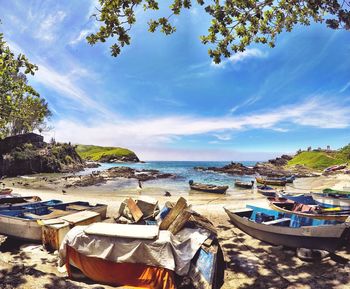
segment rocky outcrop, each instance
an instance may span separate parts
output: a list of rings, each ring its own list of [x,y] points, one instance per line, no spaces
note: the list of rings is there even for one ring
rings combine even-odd
[[[291,157],[286,155],[281,156],[281,157],[261,163],[257,163],[254,167],[247,167],[240,163],[231,162],[231,163],[223,167],[207,167],[209,168],[201,167],[195,167],[196,170],[205,171],[205,170],[217,172],[224,173],[237,176],[246,175],[259,175],[269,177],[285,177],[293,175],[297,177],[306,177],[317,176],[318,174],[306,167],[302,166],[289,167],[285,167]]]
[[[174,178],[177,176],[172,174],[166,173],[161,173],[157,170],[149,170],[145,169],[141,170],[137,170],[127,167],[115,167],[109,169],[105,171],[96,171],[89,175],[80,176],[78,177],[74,176],[70,177],[66,177],[68,184],[64,185],[68,188],[69,187],[85,186],[98,185],[105,183],[110,180],[114,180],[117,178],[126,178],[131,179],[131,178],[143,181],[168,178]]]
[[[23,135],[13,136],[0,141],[0,151],[2,152],[0,156],[0,176],[14,176],[27,174],[42,173],[67,172],[80,170],[84,168],[84,163],[75,150],[74,147],[69,144],[57,144],[59,143],[49,144],[44,142],[42,136],[31,133]]]
[[[102,156],[99,160],[99,162],[106,163],[111,163],[128,162],[138,162],[140,161],[136,154],[132,153],[131,154],[123,156],[111,154],[112,155],[106,155]]]

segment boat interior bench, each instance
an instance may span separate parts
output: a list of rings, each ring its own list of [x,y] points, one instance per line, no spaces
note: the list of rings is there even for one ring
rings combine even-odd
[[[280,218],[282,219],[278,219],[265,222],[262,222],[262,224],[269,225],[287,226],[289,226],[290,222],[291,222],[291,218]]]
[[[67,206],[67,210],[83,211],[88,209],[91,207],[87,206],[79,205],[72,204]]]

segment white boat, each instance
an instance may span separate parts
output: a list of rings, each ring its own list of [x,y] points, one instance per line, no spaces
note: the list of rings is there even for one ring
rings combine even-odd
[[[39,220],[47,220],[69,215],[80,211],[87,210],[99,213],[102,219],[106,218],[107,205],[98,204],[93,206],[86,202],[77,202],[63,203],[59,201],[54,201],[53,203],[47,202],[40,202],[21,206],[19,205],[15,205],[7,207],[2,207],[0,210],[0,234],[1,234],[20,239],[37,242],[42,240],[42,228],[38,221]]]
[[[326,194],[311,193],[312,196],[315,201],[315,202],[324,207],[339,207],[342,209],[350,209],[350,198],[348,197],[335,197],[324,195]]]

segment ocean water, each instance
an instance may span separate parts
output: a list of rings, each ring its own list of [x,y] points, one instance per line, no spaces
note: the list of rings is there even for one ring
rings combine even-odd
[[[101,163],[101,166],[97,168],[87,169],[81,173],[84,174],[88,174],[94,171],[99,171],[108,169],[114,167],[120,167],[124,166],[136,169],[153,169],[158,170],[163,173],[171,173],[177,176],[175,179],[162,179],[143,182],[143,186],[152,187],[156,187],[162,190],[188,191],[189,187],[188,183],[190,179],[196,182],[207,183],[219,185],[227,185],[230,187],[229,191],[235,191],[234,184],[235,180],[249,181],[254,180],[254,176],[234,176],[223,173],[195,170],[194,167],[222,167],[230,163],[229,161],[225,162],[201,161],[149,161],[151,162],[139,163]],[[254,166],[257,161],[244,161],[243,164],[247,166]]]

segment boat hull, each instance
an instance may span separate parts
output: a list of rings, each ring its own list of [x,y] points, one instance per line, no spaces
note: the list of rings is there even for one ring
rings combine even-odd
[[[27,219],[16,217],[2,215],[0,210],[0,233],[17,239],[25,240],[35,242],[40,242],[42,239],[42,228],[35,219]],[[101,214],[101,219],[106,219],[107,205],[97,205],[99,206],[89,208],[87,210],[95,212]],[[72,211],[72,214],[78,212],[76,211]]]
[[[343,209],[350,209],[350,198],[337,198],[326,196],[325,195],[312,193],[313,194],[311,194],[316,203],[324,207],[339,207]]]
[[[275,180],[259,178],[257,176],[256,180],[258,183],[268,185],[281,186],[285,186],[287,182],[286,180]]]
[[[204,192],[209,193],[221,194],[225,194],[228,188],[228,186],[224,186],[216,188],[208,188],[195,185],[190,185],[190,189],[196,191]]]
[[[297,228],[292,228],[279,226],[275,226],[256,223],[238,215],[225,208],[225,210],[233,224],[244,232],[262,241],[275,245],[280,245],[293,248],[302,248],[326,250],[326,251],[333,252],[343,244],[347,228],[346,224],[319,226],[314,227],[308,226]]]
[[[252,189],[254,184],[250,183],[236,182],[233,184],[237,187],[247,189]]]

